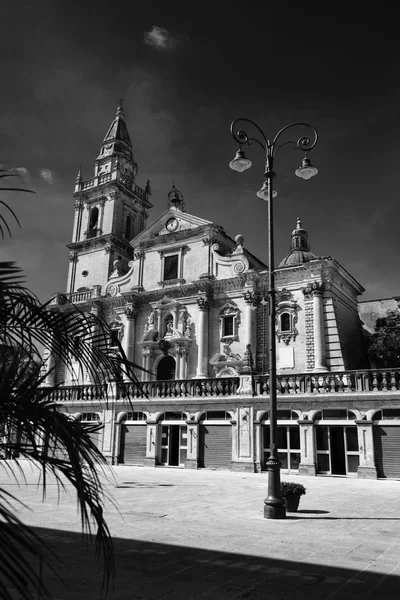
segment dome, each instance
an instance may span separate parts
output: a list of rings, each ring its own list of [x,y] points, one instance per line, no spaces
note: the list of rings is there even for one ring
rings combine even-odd
[[[293,251],[283,259],[279,264],[278,268],[292,266],[296,266],[318,258],[311,252],[309,251]]]
[[[298,216],[296,227],[292,232],[291,249],[290,253],[279,263],[278,268],[293,266],[297,266],[318,258],[310,251],[310,247],[308,241],[308,231],[302,228],[300,219]]]

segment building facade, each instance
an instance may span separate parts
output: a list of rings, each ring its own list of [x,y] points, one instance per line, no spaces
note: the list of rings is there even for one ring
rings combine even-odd
[[[299,218],[291,235],[290,251],[276,269],[276,331],[268,331],[267,298],[267,267],[247,250],[243,236],[229,237],[222,227],[187,211],[183,194],[174,185],[166,197],[166,212],[149,223],[151,189],[148,181],[144,189],[136,183],[137,169],[122,107],[120,105],[95,162],[93,178],[85,181],[79,171],[74,191],[75,213],[66,296],[82,310],[102,314],[111,327],[110,349],[120,340],[129,359],[144,368],[138,374],[142,386],[128,381],[131,399],[123,399],[111,381],[98,386],[79,370],[58,365],[47,377],[57,408],[84,422],[96,421],[104,425],[95,442],[111,463],[196,468],[218,468],[262,472],[269,452],[269,411],[268,338],[272,333],[277,339],[278,395],[278,449],[283,471],[313,475],[318,474],[370,477],[400,477],[400,379],[398,371],[370,370],[366,354],[359,300],[364,288],[333,258],[313,255],[306,232]],[[53,310],[65,310],[64,294],[57,294],[52,303]],[[363,303],[362,320],[369,319],[367,303]]]

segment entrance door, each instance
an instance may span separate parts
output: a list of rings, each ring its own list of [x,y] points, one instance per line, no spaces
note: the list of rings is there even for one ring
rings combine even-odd
[[[185,464],[187,449],[187,425],[173,425],[163,425],[161,433],[162,438],[161,443],[161,464],[167,466],[179,466],[183,467]]]
[[[331,426],[317,425],[316,430],[317,464],[317,472],[335,475],[345,475],[356,474],[358,469],[359,461],[358,439],[356,426]]]
[[[281,463],[281,469],[289,472],[298,471],[300,460],[300,435],[298,425],[285,426],[277,425],[277,436],[278,458]],[[268,424],[263,426],[264,437],[264,466],[270,454],[270,425]]]

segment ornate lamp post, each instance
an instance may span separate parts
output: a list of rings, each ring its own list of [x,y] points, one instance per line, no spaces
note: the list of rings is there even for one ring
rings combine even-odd
[[[272,142],[268,140],[261,128],[252,120],[245,118],[238,118],[232,122],[231,127],[232,136],[239,145],[235,158],[229,163],[231,169],[241,172],[251,167],[251,161],[245,157],[242,145],[257,142],[261,147],[265,155],[265,163],[264,182],[261,188],[257,193],[258,197],[268,202],[268,242],[269,260],[268,265],[269,343],[269,383],[270,405],[270,454],[266,466],[268,473],[268,495],[264,502],[264,517],[272,519],[282,519],[286,517],[285,504],[280,492],[280,463],[277,453],[277,398],[276,375],[276,346],[275,325],[276,313],[274,263],[273,199],[277,194],[273,187],[273,179],[275,175],[273,168],[274,159],[279,149],[284,146],[289,144],[305,153],[301,166],[294,172],[298,177],[309,179],[319,172],[312,165],[307,153],[317,144],[318,134],[314,127],[306,123],[293,123],[286,126],[279,131]],[[285,131],[296,126],[304,126],[310,129],[314,135],[312,139],[305,136],[301,137],[296,141],[291,140],[277,144],[278,140]],[[238,121],[242,121],[254,127],[261,134],[261,139],[251,137],[243,130],[234,131]]]

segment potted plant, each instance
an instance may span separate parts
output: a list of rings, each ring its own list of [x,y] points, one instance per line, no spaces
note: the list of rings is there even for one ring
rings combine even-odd
[[[281,482],[281,492],[282,496],[285,501],[286,509],[289,512],[296,512],[299,504],[301,495],[306,495],[306,488],[301,484],[293,482]]]

